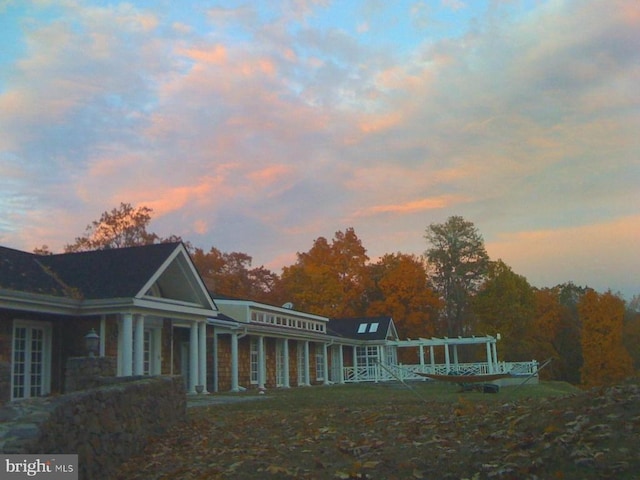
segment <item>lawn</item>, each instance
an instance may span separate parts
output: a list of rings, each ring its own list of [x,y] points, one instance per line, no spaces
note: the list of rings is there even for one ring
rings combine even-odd
[[[564,383],[548,383],[502,388],[499,393],[463,392],[455,385],[421,382],[407,386],[399,384],[359,384],[273,390],[259,396],[254,392],[233,396],[247,401],[189,409],[189,421],[150,443],[144,453],[122,465],[118,479],[262,479],[266,478],[327,479],[525,479],[598,479],[602,478],[637,479],[640,468],[640,455],[636,447],[640,434],[640,386],[637,381],[609,388],[582,392]]]

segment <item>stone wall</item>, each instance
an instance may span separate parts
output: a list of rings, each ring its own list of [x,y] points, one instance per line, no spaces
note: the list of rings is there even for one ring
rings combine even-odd
[[[101,478],[108,479],[119,465],[130,456],[141,452],[150,437],[162,435],[168,428],[186,420],[186,399],[182,377],[176,376],[160,376],[126,381],[89,390],[73,392],[62,395],[32,399],[10,403],[0,408],[0,452],[5,453],[54,453],[79,454],[79,479]]]
[[[72,357],[67,360],[66,367],[64,392],[68,393],[80,390],[85,390],[99,387],[109,383],[113,383],[113,379],[116,375],[117,365],[117,359],[114,357]]]

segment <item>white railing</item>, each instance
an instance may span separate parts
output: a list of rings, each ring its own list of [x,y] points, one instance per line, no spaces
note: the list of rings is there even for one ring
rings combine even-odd
[[[378,382],[398,380],[427,380],[423,377],[415,372],[444,375],[450,374],[479,375],[494,373],[509,373],[517,375],[532,375],[536,373],[538,368],[538,361],[529,362],[499,362],[490,369],[488,362],[454,364],[418,365],[377,365],[353,367],[344,367],[344,382]]]

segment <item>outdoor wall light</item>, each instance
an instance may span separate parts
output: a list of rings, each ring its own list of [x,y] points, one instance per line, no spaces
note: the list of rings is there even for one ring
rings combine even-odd
[[[89,355],[89,357],[94,357],[98,353],[100,342],[100,338],[93,327],[90,332],[85,336],[85,345]]]

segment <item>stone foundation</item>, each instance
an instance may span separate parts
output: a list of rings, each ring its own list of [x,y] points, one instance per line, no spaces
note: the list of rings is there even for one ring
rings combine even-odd
[[[1,453],[66,454],[79,454],[79,479],[109,479],[119,465],[130,456],[141,452],[150,437],[162,435],[169,428],[186,420],[186,399],[182,377],[160,376],[128,381],[84,391],[79,391],[61,395],[14,402],[0,408],[0,449]]]
[[[116,357],[72,357],[67,360],[66,366],[65,383],[64,392],[66,393],[95,388],[102,386],[107,383],[112,383],[112,379],[116,374]]]

